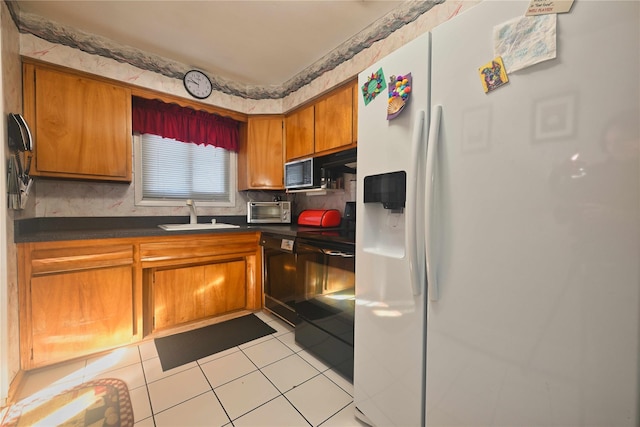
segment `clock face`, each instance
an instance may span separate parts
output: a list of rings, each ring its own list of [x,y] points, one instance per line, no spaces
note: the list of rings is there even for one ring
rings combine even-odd
[[[183,79],[184,84],[185,88],[190,94],[196,98],[200,99],[204,99],[208,97],[212,92],[212,84],[208,77],[203,73],[197,70],[189,70],[185,75]]]

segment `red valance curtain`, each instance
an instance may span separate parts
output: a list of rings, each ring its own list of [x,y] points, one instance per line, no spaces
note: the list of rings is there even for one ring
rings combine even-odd
[[[137,132],[158,135],[166,138],[170,138],[189,143],[211,145],[233,151],[238,152],[239,128],[239,123],[232,119],[223,117],[213,114],[155,100],[141,98],[133,96],[132,101],[132,131]]]

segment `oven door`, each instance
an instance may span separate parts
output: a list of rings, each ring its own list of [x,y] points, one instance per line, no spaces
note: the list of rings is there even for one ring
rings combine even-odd
[[[293,251],[295,238],[279,236],[262,233],[260,244],[263,248],[263,256],[264,268],[263,273],[264,295],[264,305],[266,309],[275,314],[293,326],[295,326],[297,319],[295,308],[296,266],[296,257]]]
[[[296,310],[299,320],[295,330],[295,339],[308,350],[337,370],[349,379],[353,379],[353,351],[355,292],[355,246],[348,244],[303,239],[297,238],[296,243],[297,269],[296,292]]]

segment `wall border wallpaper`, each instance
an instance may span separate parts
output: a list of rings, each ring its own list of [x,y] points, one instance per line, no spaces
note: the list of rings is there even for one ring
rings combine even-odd
[[[357,54],[405,25],[414,21],[420,16],[445,0],[415,0],[404,3],[350,39],[338,46],[332,51],[278,87],[268,86],[246,85],[210,75],[214,90],[230,95],[250,99],[280,99],[296,91],[340,64],[351,59]],[[172,78],[181,80],[185,72],[190,68],[186,65],[133,48],[120,45],[108,39],[65,26],[30,13],[22,13],[18,2],[5,1],[20,32],[31,34],[50,42],[70,47],[92,54],[108,58]]]

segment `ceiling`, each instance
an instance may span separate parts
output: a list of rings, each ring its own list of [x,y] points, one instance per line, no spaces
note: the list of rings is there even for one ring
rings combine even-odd
[[[198,1],[142,0],[125,1],[107,0],[89,0],[46,1],[18,0],[13,12],[24,22],[38,22],[57,27],[57,33],[68,33],[70,28],[82,37],[91,39],[93,34],[121,46],[129,47],[185,65],[185,69],[196,68],[223,79],[248,85],[269,86],[281,86],[330,53],[376,23],[391,12],[414,2],[385,0],[294,0],[234,1],[202,0]]]

